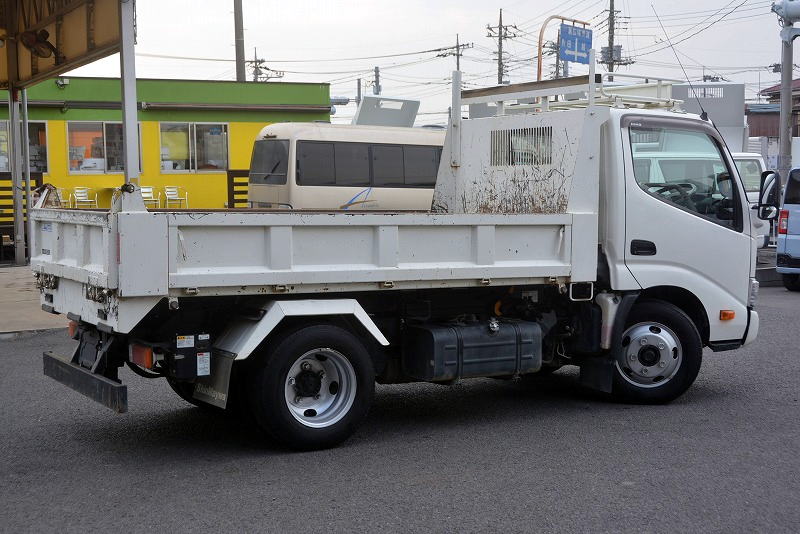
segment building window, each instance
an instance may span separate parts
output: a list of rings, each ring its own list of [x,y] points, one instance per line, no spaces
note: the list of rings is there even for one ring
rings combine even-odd
[[[161,147],[161,168],[165,171],[226,171],[228,166],[227,124],[181,123],[160,123]]]
[[[68,122],[69,168],[70,172],[87,173],[119,173],[124,172],[123,128],[121,123],[109,122]],[[140,154],[140,168],[141,166],[141,152]]]
[[[29,140],[29,163],[31,172],[38,172],[45,173],[48,171],[47,158],[47,146],[46,123],[42,122],[29,122],[28,136]]]
[[[103,143],[103,124],[99,122],[88,122],[84,123],[68,123],[69,157],[69,171],[88,172],[105,172],[105,165]]]
[[[29,122],[29,159],[31,172],[47,172],[46,128],[45,122]],[[0,121],[0,172],[10,172],[10,165],[8,131],[8,121]]]

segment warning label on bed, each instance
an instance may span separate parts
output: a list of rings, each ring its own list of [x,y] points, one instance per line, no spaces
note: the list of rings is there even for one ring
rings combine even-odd
[[[211,352],[197,352],[197,376],[206,376],[210,375],[210,362]]]

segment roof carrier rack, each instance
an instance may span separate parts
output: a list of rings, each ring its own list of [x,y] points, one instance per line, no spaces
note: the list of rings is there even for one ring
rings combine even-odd
[[[516,101],[515,109],[524,108],[542,112],[551,110],[602,105],[618,107],[664,107],[679,108],[683,101],[671,97],[671,85],[683,81],[656,76],[613,73],[595,73],[594,64],[594,50],[590,50],[590,71],[588,75],[460,91],[456,90],[460,85],[460,71],[453,72],[453,109],[461,109],[461,105],[496,103],[498,116],[505,114],[505,103]],[[626,85],[608,85],[611,76],[639,82]],[[581,96],[575,99],[576,94]]]

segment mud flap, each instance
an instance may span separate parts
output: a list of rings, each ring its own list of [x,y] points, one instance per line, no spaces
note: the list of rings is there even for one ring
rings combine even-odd
[[[623,295],[615,316],[612,337],[612,344],[608,355],[596,357],[590,357],[583,360],[580,365],[580,383],[588,388],[606,393],[612,393],[615,368],[614,355],[622,350],[622,339],[628,315],[639,295],[638,290]]]
[[[596,358],[588,358],[583,361],[580,366],[580,381],[581,385],[588,388],[606,393],[611,393],[613,384],[614,363],[612,359],[608,357],[598,357]]]
[[[236,355],[222,350],[216,350],[212,352],[211,361],[211,373],[207,376],[198,377],[195,383],[194,391],[192,397],[197,400],[224,409],[226,407],[229,396],[229,389],[232,366],[235,359]]]

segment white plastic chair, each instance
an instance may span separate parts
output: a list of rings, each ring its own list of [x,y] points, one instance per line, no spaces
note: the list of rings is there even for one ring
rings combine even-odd
[[[141,186],[141,193],[145,206],[151,205],[155,204],[155,208],[160,208],[161,200],[161,193],[159,192],[156,198],[155,193],[154,187],[150,186]]]
[[[185,208],[189,209],[188,196],[188,192],[184,191],[182,197],[180,189],[178,186],[164,186],[165,200],[165,208],[169,208],[171,204],[176,204],[179,209],[185,206]]]
[[[87,207],[88,208],[98,208],[97,192],[92,195],[90,192],[90,188],[86,187],[75,187],[72,196],[72,203],[75,208]]]
[[[66,190],[62,188],[57,188],[58,201],[59,207],[66,208],[71,208],[71,194],[68,194]]]

